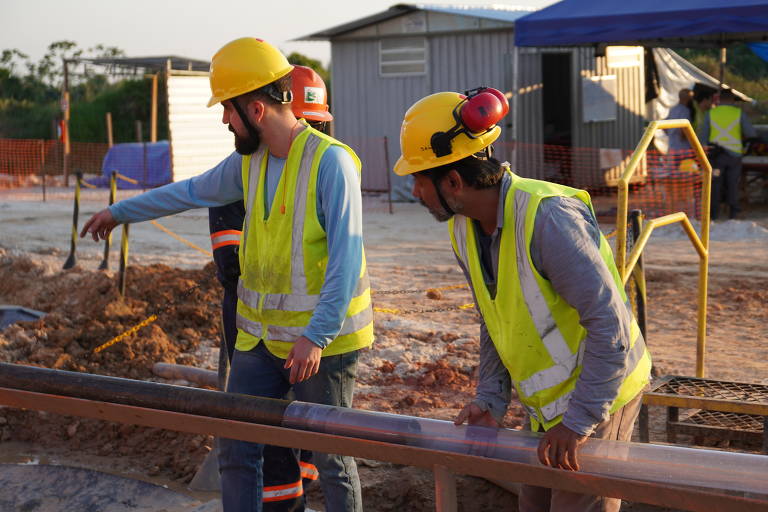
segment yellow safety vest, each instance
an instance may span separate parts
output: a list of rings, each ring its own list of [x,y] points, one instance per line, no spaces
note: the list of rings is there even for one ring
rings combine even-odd
[[[741,121],[742,112],[740,108],[729,105],[720,105],[710,110],[710,129],[709,140],[737,154],[743,154],[744,150],[742,142]]]
[[[579,321],[578,312],[556,293],[550,282],[539,274],[532,262],[530,248],[538,206],[542,199],[553,196],[576,197],[592,208],[588,192],[547,182],[521,178],[511,173],[512,180],[504,205],[504,223],[501,236],[496,296],[492,297],[485,283],[481,266],[479,248],[473,220],[457,214],[449,223],[449,231],[455,253],[469,271],[472,287],[487,329],[502,362],[508,371],[522,403],[529,413],[533,430],[537,431],[542,424],[546,431],[560,422],[581,371],[586,331]],[[624,379],[617,396],[609,410],[613,413],[634,398],[648,383],[652,361],[633,317]],[[607,241],[601,234],[600,253],[610,271],[625,303],[627,299]]]
[[[265,193],[268,150],[263,146],[254,154],[242,158],[242,175],[246,212],[241,248],[239,255],[242,272],[238,284],[237,326],[239,330],[235,348],[242,351],[250,350],[263,340],[271,353],[281,358],[286,358],[296,338],[302,335],[319,301],[328,259],[326,234],[318,218],[316,189],[319,165],[325,151],[333,145],[341,146],[353,157],[360,173],[360,160],[350,148],[312,128],[306,127],[292,142],[269,213],[265,211]],[[373,338],[373,316],[368,275],[363,255],[358,284],[348,307],[340,333],[323,351],[323,356],[345,353],[371,345]]]

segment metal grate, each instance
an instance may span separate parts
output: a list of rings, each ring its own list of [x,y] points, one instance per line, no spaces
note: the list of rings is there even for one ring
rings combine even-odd
[[[701,410],[685,419],[683,423],[701,426],[722,428],[734,431],[740,431],[758,433],[762,433],[764,425],[762,416],[745,414],[714,411]]]
[[[747,402],[768,403],[768,385],[732,382],[725,382],[713,380],[683,377],[675,376],[652,392],[683,396],[699,397],[711,399],[732,400]]]

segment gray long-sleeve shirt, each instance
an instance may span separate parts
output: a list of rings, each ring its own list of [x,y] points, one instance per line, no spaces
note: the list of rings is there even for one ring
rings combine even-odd
[[[600,234],[596,219],[589,208],[577,198],[553,197],[542,201],[536,214],[531,250],[533,263],[539,273],[551,282],[554,289],[564,300],[578,311],[581,323],[587,332],[582,370],[563,418],[563,425],[582,435],[589,435],[596,425],[608,417],[610,407],[617,395],[625,374],[627,353],[630,345],[631,313],[623,301],[610,272],[599,252]],[[500,359],[485,324],[481,320],[480,374],[475,403],[501,421],[511,397],[511,384],[509,374]],[[504,209],[506,196],[512,181],[506,174],[501,184],[496,231],[485,236],[477,223],[476,228],[485,281],[493,294],[499,265],[501,233],[504,227]],[[471,285],[467,268],[459,261],[460,265]]]

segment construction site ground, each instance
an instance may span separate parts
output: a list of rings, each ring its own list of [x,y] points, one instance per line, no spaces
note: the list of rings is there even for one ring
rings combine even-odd
[[[116,229],[108,272],[98,270],[104,247],[90,240],[79,240],[76,267],[65,272],[60,269],[69,251],[72,200],[16,200],[9,190],[0,195],[0,304],[16,304],[48,313],[42,320],[13,325],[0,332],[0,361],[182,384],[152,374],[153,363],[168,362],[215,370],[217,362],[220,288],[210,258],[146,223],[132,226],[126,298],[120,298],[115,287],[120,235]],[[477,373],[479,343],[478,315],[474,309],[459,307],[473,301],[451,252],[445,225],[437,223],[420,204],[397,203],[391,216],[380,199],[366,198],[365,244],[375,306],[392,311],[375,313],[376,343],[361,355],[355,408],[450,420],[472,399]],[[216,493],[192,493],[186,486],[211,448],[211,437],[0,407],[0,464],[54,464],[90,469],[167,486],[199,504],[213,503]],[[712,227],[706,370],[709,378],[768,383],[768,347],[765,334],[768,316],[768,211],[753,207],[742,220],[716,222]],[[698,256],[678,227],[667,227],[652,237],[645,258],[648,286],[648,343],[654,359],[654,375],[695,375]],[[374,511],[434,511],[434,483],[430,471],[369,460],[359,460],[365,508]],[[470,477],[458,478],[460,510],[517,510],[515,495],[491,483]],[[195,210],[161,220],[162,224],[201,247],[209,249],[207,210]],[[93,349],[171,303],[157,321],[97,355]],[[663,413],[652,410],[651,440],[664,441]],[[521,408],[513,403],[506,418],[506,428],[521,428]],[[80,224],[103,205],[102,201],[85,200],[81,206]],[[312,509],[324,510],[320,492],[312,488],[308,497]],[[623,510],[646,511],[663,509],[628,503]],[[603,222],[606,233],[614,226]]]

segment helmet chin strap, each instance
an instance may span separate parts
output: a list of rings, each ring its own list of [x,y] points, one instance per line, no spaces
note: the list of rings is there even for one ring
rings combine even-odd
[[[444,209],[450,216],[454,216],[456,213],[447,203],[440,189],[437,176],[432,175],[434,176],[430,176],[431,180],[436,191],[437,196],[439,201],[441,205]]]
[[[249,119],[243,109],[240,105],[237,98],[230,99],[230,101],[234,108],[237,112],[242,122],[243,123],[252,139],[256,140],[260,140],[258,133],[251,123]]]

